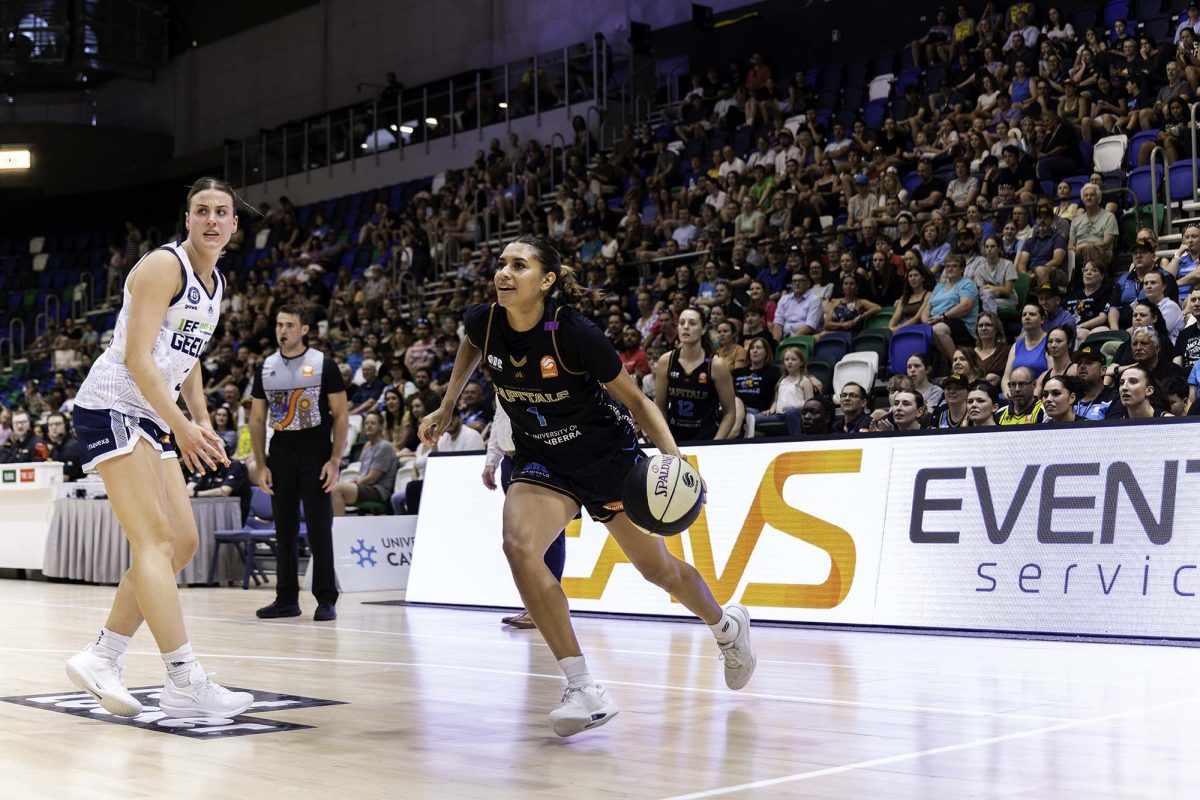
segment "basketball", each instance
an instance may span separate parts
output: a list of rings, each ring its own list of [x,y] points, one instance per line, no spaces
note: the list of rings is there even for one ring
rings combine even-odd
[[[697,518],[705,502],[704,485],[699,474],[690,463],[679,457],[661,454],[640,460],[626,476],[623,488],[623,500],[625,513],[634,524],[651,534],[661,536],[674,536],[688,528]]]

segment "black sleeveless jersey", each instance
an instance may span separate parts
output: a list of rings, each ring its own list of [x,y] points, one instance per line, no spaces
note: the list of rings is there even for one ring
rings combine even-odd
[[[489,367],[496,394],[512,422],[517,458],[542,464],[552,473],[566,475],[585,473],[608,458],[615,450],[636,448],[633,419],[628,410],[601,385],[614,379],[624,370],[616,351],[593,322],[569,307],[547,300],[542,322],[529,331],[517,332],[508,325],[507,312],[497,304],[472,306],[463,317],[467,338],[482,351],[483,362]]]
[[[706,441],[714,438],[720,427],[719,399],[712,375],[712,356],[707,356],[695,370],[689,373],[679,362],[679,349],[671,350],[668,367],[667,394],[667,423],[676,441]]]

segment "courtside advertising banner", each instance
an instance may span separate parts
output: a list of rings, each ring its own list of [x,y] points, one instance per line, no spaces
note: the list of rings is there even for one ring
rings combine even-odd
[[[1152,424],[988,432],[969,435],[893,438],[892,473],[873,621],[878,624],[1038,632],[1189,637],[1200,637],[1200,569],[1200,427],[1190,424]]]
[[[685,449],[708,485],[708,505],[690,530],[664,541],[670,550],[697,568],[720,603],[743,602],[758,619],[1005,631],[1197,637],[1196,594],[1200,591],[1200,458],[1188,459],[1191,424],[1074,427],[1070,431],[1046,427],[935,435],[858,436],[835,440],[696,446]],[[407,596],[413,602],[506,606],[522,605],[501,550],[502,495],[482,486],[483,455],[451,455],[430,458]],[[689,612],[661,590],[643,580],[602,526],[585,515],[569,526],[564,587],[575,610],[686,616]]]

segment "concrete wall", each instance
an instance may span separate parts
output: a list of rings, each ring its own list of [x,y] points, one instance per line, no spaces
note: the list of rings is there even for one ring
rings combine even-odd
[[[691,0],[323,0],[319,4],[220,41],[190,51],[175,59],[152,84],[124,81],[109,82],[95,92],[101,123],[151,128],[173,135],[177,157],[222,144],[225,138],[238,139],[281,124],[371,97],[372,89],[357,90],[358,83],[380,84],[391,70],[409,87],[469,70],[516,60],[591,39],[596,32],[603,33],[615,49],[625,48],[630,20],[644,21],[657,28],[690,20]],[[708,0],[720,12],[746,4],[744,0]]]

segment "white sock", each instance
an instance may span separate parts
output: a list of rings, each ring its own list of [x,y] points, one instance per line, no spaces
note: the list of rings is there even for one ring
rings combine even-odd
[[[168,675],[176,687],[183,687],[190,684],[190,673],[197,662],[189,643],[185,643],[182,647],[170,653],[163,653],[161,657],[167,669]]]
[[[131,637],[125,636],[114,632],[103,627],[93,647],[93,652],[100,657],[115,661],[122,657],[126,651],[131,641]]]
[[[558,660],[558,664],[566,677],[568,685],[573,688],[587,688],[595,685],[595,681],[590,675],[586,664],[585,657],[581,656],[569,657]]]
[[[719,644],[727,644],[735,640],[739,632],[739,625],[737,621],[730,616],[727,612],[723,612],[721,620],[716,623],[709,626]]]

